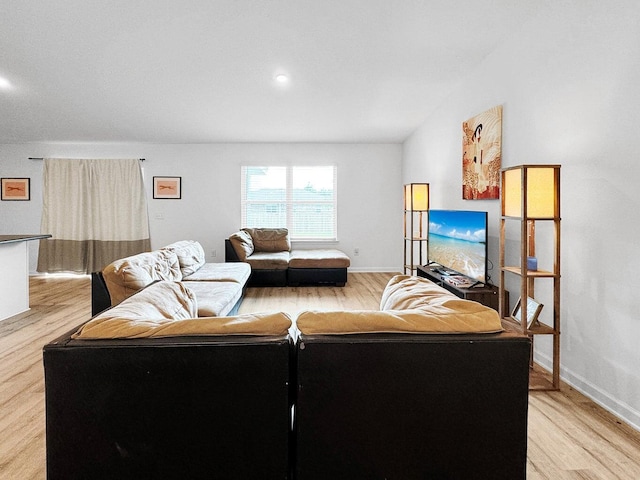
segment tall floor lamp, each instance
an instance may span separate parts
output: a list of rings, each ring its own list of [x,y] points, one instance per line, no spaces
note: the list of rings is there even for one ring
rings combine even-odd
[[[426,264],[428,256],[428,222],[429,200],[429,183],[411,183],[404,185],[404,274],[414,274],[418,266]]]

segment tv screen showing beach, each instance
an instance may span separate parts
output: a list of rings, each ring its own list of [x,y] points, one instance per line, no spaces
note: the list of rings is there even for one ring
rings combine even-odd
[[[428,250],[429,262],[439,264],[483,283],[486,281],[487,250],[486,236],[487,224],[487,212],[451,210],[429,210]]]

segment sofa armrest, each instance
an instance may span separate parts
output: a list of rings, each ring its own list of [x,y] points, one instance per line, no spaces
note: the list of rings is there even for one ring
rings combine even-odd
[[[94,316],[111,307],[111,298],[107,287],[103,277],[102,272],[91,272],[91,294],[92,316]]]
[[[229,239],[225,239],[225,262],[239,262],[241,261]]]

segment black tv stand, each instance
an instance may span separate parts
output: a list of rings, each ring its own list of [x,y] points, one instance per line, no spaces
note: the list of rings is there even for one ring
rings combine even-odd
[[[463,288],[452,285],[444,280],[447,276],[457,274],[437,264],[429,264],[424,266],[417,266],[417,275],[430,280],[461,298],[476,301],[493,309],[499,312],[499,291],[498,287],[478,282],[469,287]]]

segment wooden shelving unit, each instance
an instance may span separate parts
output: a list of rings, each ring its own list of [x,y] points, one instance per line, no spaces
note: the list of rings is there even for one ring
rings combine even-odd
[[[560,185],[560,165],[523,165],[503,169],[501,174],[502,178],[502,209],[500,231],[500,302],[502,322],[505,329],[526,334],[534,340],[537,335],[552,335],[552,369],[549,375],[541,374],[540,369],[533,370],[533,351],[531,366],[530,388],[540,390],[558,390],[560,386]],[[535,287],[536,281],[551,281],[552,285],[550,302],[545,302],[545,308],[552,308],[551,320],[548,325],[537,319],[530,324],[527,319],[531,314],[527,309],[527,301],[520,301],[521,309],[519,321],[512,317],[510,312],[505,311],[506,275],[514,275],[520,278],[520,299],[536,298]],[[546,238],[546,245],[553,253],[551,269],[541,270],[529,268],[527,258],[536,257],[536,226],[537,222],[550,222],[554,225],[552,239]],[[506,236],[507,222],[519,222],[519,265],[505,265]]]
[[[404,185],[404,217],[403,221],[404,225],[404,274],[412,275],[416,273],[417,266],[426,264],[428,260],[428,220],[429,198],[429,184],[421,183],[413,183]]]

